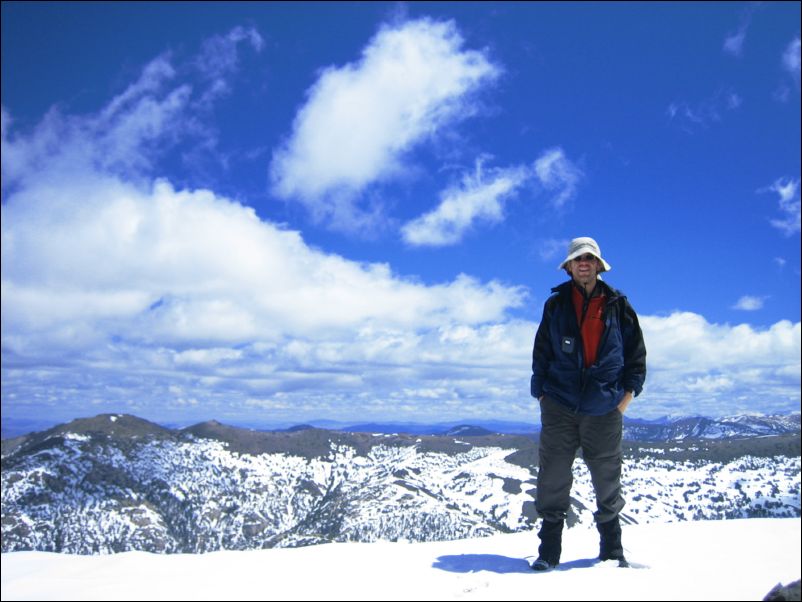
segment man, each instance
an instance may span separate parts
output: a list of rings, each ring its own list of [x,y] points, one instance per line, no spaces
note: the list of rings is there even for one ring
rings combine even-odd
[[[559,267],[572,276],[570,280],[552,289],[553,295],[545,302],[543,314],[534,342],[531,394],[540,401],[542,430],[540,434],[536,508],[541,519],[539,555],[531,567],[539,572],[559,565],[563,525],[569,509],[573,462],[577,449],[581,448],[592,479],[598,507],[594,516],[600,536],[600,560],[617,560],[620,566],[628,566],[622,547],[619,514],[624,506],[620,483],[622,461],[621,446],[623,414],[633,397],[641,393],[646,373],[646,351],[637,315],[624,296],[601,280],[600,273],[611,270],[594,239],[582,236],[571,241],[566,258]]]

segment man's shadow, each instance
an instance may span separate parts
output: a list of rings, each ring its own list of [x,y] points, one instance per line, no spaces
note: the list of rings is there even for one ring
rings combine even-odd
[[[439,556],[432,565],[433,568],[456,573],[468,573],[483,570],[501,574],[516,573],[531,573],[532,571],[527,560],[523,558],[515,558],[491,554],[463,554]]]
[[[529,574],[533,573],[529,560],[522,558],[514,558],[505,556],[489,554],[464,554],[460,555],[449,555],[438,557],[432,565],[433,568],[456,573],[468,573],[482,570],[501,574],[518,573],[524,573]],[[599,562],[597,558],[584,558],[561,563],[555,570],[565,570],[581,568],[590,568]]]

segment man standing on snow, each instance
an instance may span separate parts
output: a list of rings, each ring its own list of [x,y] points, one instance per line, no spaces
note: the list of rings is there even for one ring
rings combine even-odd
[[[612,268],[602,257],[598,244],[592,238],[582,237],[571,241],[566,259],[559,265],[572,279],[552,289],[553,295],[545,302],[543,314],[534,342],[531,394],[540,401],[542,427],[540,437],[536,508],[541,519],[539,555],[531,567],[539,572],[559,565],[563,525],[569,509],[572,469],[576,451],[580,448],[591,475],[597,503],[594,516],[600,536],[600,560],[617,559],[620,566],[628,566],[622,547],[619,514],[625,504],[621,494],[622,440],[623,414],[631,400],[641,392],[646,374],[646,349],[636,313],[623,295],[601,280],[600,274]]]

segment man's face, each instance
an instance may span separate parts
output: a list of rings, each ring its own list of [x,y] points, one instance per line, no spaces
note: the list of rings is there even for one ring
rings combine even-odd
[[[582,285],[585,285],[595,281],[600,269],[600,262],[595,256],[589,253],[584,254],[570,261],[568,265],[570,273],[575,281]]]

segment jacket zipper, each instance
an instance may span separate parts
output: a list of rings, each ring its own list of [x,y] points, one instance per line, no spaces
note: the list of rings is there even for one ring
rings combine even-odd
[[[607,322],[611,309],[614,303],[617,303],[620,296],[615,296],[607,301],[605,304],[604,310],[602,315],[602,319],[604,323],[604,329],[602,337],[599,344],[599,350],[603,349],[607,339],[609,335],[610,326]]]
[[[582,335],[582,329],[589,305],[589,298],[583,293],[583,305],[580,320],[578,324],[578,336],[577,355],[579,363],[580,375],[580,393],[574,413],[578,414],[580,408],[587,383],[586,368],[584,364],[584,343]],[[574,312],[573,303],[571,301],[571,308],[573,314]]]

